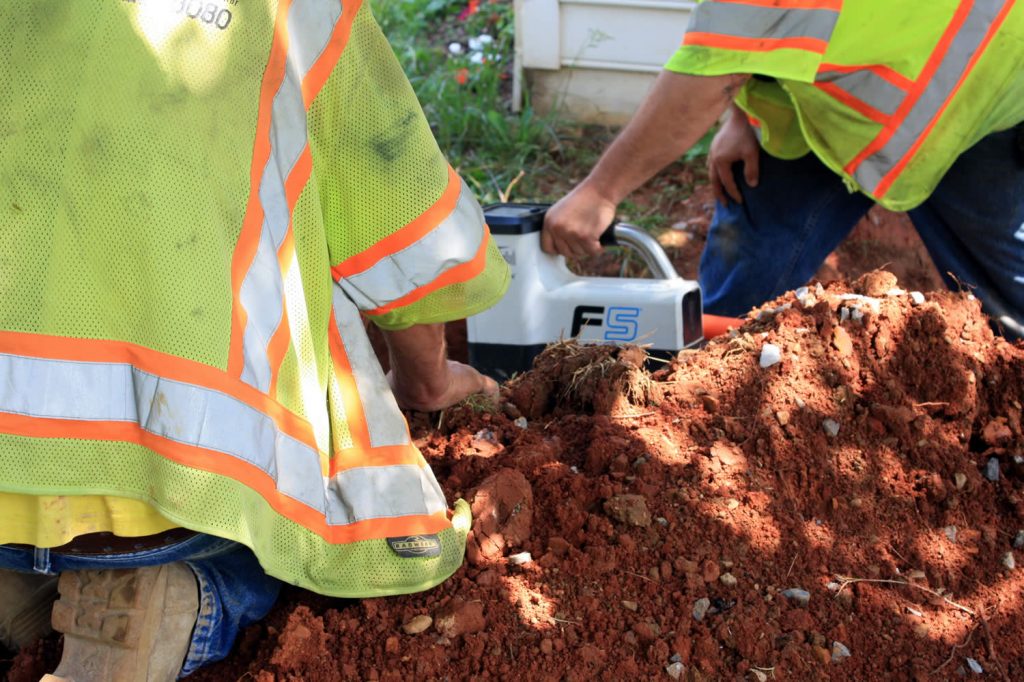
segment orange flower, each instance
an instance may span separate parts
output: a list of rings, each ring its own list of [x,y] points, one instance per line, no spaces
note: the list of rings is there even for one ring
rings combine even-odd
[[[460,85],[464,85],[468,82],[469,70],[466,68],[461,68],[456,71],[455,78],[456,82]]]

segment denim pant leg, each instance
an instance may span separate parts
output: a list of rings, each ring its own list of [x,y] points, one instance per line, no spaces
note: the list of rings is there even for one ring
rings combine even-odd
[[[1016,129],[988,135],[957,159],[926,203],[910,212],[910,216],[938,268],[950,286],[955,289],[960,285],[976,287],[973,292],[982,300],[986,312],[1000,323],[1008,336],[1019,338],[1024,334],[1024,253],[1024,159],[1016,146]]]
[[[64,571],[130,569],[181,561],[186,562],[197,577],[200,599],[200,610],[181,675],[187,675],[202,666],[225,658],[230,652],[241,629],[265,616],[276,601],[282,582],[265,574],[253,553],[243,545],[209,535],[198,535],[187,540],[163,547],[136,552],[105,555],[82,555],[53,553],[45,549],[25,549],[0,545],[0,567],[17,571],[56,574]]]
[[[745,203],[717,204],[699,269],[705,311],[712,314],[735,316],[744,314],[753,307],[807,282],[825,259],[871,207],[872,201],[861,193],[850,193],[840,178],[811,154],[790,162],[774,158],[762,150],[760,156],[760,179],[756,189],[745,184],[741,165],[734,166],[734,173]]]
[[[276,602],[282,585],[281,581],[266,574],[249,548],[237,543],[231,543],[232,547],[225,551],[212,550],[207,554],[200,553],[185,560],[196,574],[200,588],[200,609],[191,644],[181,672],[183,677],[203,666],[226,658],[232,649],[241,629],[263,618]]]

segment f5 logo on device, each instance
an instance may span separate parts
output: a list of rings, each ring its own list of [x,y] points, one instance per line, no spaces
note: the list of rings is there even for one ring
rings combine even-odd
[[[601,327],[605,329],[603,337],[604,341],[625,342],[636,340],[639,331],[638,320],[641,309],[634,307],[577,306],[574,310],[570,336],[576,338],[584,327]]]

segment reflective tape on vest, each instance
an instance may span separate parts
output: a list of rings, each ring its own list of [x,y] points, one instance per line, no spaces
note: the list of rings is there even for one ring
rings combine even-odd
[[[431,283],[448,270],[473,260],[488,237],[481,208],[464,182],[460,179],[460,194],[453,211],[431,230],[410,245],[378,260],[365,270],[342,277],[338,283],[351,300],[362,310],[371,311],[384,307]]]
[[[708,0],[694,8],[683,44],[696,44],[729,49],[734,45],[728,42],[716,46],[715,36],[721,36],[727,39],[739,39],[759,41],[790,41],[778,43],[777,47],[794,47],[823,53],[839,16],[838,9],[800,9]]]
[[[880,197],[884,195],[900,171],[909,161],[915,149],[921,144],[996,30],[1014,0],[979,0],[961,3],[960,8],[915,85],[887,126],[846,168],[860,186]]]
[[[373,448],[403,445],[410,443],[408,427],[364,330],[363,323],[358,310],[341,289],[336,287],[333,293],[333,308],[336,326],[354,379],[369,437],[369,446]]]
[[[270,155],[261,171],[258,198],[263,215],[255,253],[239,290],[239,303],[246,312],[246,324],[242,332],[243,380],[262,391],[269,391],[276,371],[268,355],[268,345],[284,318],[283,277],[277,255],[289,232],[295,205],[308,177],[308,167],[300,179],[293,176],[308,145],[307,106],[303,91],[303,83],[329,45],[344,11],[339,0],[293,0],[287,16],[287,55],[284,73],[270,106],[269,143]]]
[[[276,491],[318,512],[332,526],[412,515],[431,515],[445,512],[447,503],[429,467],[412,464],[349,468],[329,478],[323,475],[319,451],[281,431],[272,418],[230,395],[211,388],[164,377],[140,369],[128,363],[85,362],[0,354],[0,413],[45,420],[97,423],[97,435],[103,422],[127,424],[165,440],[200,449],[210,458],[231,458],[259,469],[275,482]],[[53,435],[60,438],[59,425]]]
[[[844,72],[829,70],[818,71],[815,83],[820,86],[832,86],[857,102],[862,103],[883,116],[892,116],[906,97],[906,92],[870,70],[861,70]],[[856,104],[844,99],[847,104],[856,108]]]

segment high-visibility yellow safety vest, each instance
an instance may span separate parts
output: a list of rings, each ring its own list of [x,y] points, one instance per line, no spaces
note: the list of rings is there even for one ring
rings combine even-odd
[[[763,148],[779,158],[797,158],[810,150],[854,187],[895,211],[913,208],[926,200],[957,157],[987,134],[1012,127],[1024,119],[1024,3],[1006,0],[707,0],[696,6],[681,47],[665,67],[671,71],[708,76],[741,73],[769,76],[768,80],[750,79],[736,102],[760,124]]]
[[[363,330],[363,315],[387,330],[450,320],[481,311],[502,296],[509,276],[469,189],[440,154],[414,93],[365,3],[358,0],[100,0],[91,3],[25,0],[0,5],[0,492],[19,495],[110,496],[145,502],[173,523],[247,544],[270,574],[322,593],[343,596],[385,595],[426,589],[448,577],[461,563],[469,510],[463,501],[453,511],[411,437]]]

